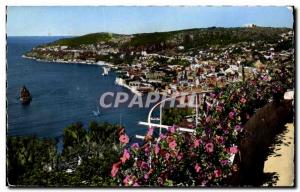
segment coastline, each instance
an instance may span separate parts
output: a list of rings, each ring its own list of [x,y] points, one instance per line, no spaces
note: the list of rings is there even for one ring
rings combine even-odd
[[[131,92],[139,96],[143,96],[141,95],[143,94],[134,87],[131,87],[128,85],[126,83],[122,78],[118,77],[116,77],[115,84],[126,88],[130,90]]]
[[[95,63],[95,62],[78,61],[70,61],[58,60],[60,59],[56,60],[39,59],[38,59],[34,57],[30,57],[25,55],[22,55],[22,58],[34,60],[41,62],[52,62],[57,63],[74,64],[79,64],[90,65],[105,66],[114,67],[115,65],[111,63],[108,63],[104,61],[99,61]]]
[[[56,63],[73,64],[91,65],[103,66],[114,67],[115,65],[111,63],[108,63],[103,61],[99,61],[95,63],[91,62],[81,61],[70,61],[56,60],[38,59],[34,57],[30,57],[25,55],[22,55],[22,58],[29,59],[41,62],[52,62]],[[121,82],[117,79],[122,79],[117,77],[115,81],[115,84],[126,88],[130,90],[133,93],[139,96],[142,96],[142,93],[137,90],[133,87],[131,87],[125,83],[123,82]]]

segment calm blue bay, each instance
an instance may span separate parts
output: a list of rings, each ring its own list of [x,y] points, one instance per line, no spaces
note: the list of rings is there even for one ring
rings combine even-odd
[[[125,126],[127,134],[132,138],[136,134],[145,134],[147,128],[137,125],[139,121],[146,120],[149,109],[139,108],[128,108],[125,104],[118,108],[100,109],[101,116],[97,117],[92,113],[97,110],[100,96],[105,92],[109,91],[114,93],[121,91],[132,94],[128,89],[117,86],[114,82],[116,76],[113,71],[107,76],[102,76],[102,67],[94,65],[72,64],[67,64],[47,62],[40,62],[33,60],[22,58],[23,54],[38,45],[53,41],[62,37],[8,37],[7,44],[7,134],[20,136],[29,135],[35,135],[39,137],[53,138],[57,138],[61,136],[64,128],[72,123],[81,122],[87,127],[90,121],[94,120],[100,122],[121,123]],[[19,101],[19,92],[22,85],[26,85],[33,97],[32,102],[27,106],[23,106]]]

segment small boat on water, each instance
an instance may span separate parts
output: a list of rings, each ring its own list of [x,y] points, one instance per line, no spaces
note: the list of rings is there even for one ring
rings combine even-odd
[[[103,71],[102,75],[105,76],[103,75],[108,75],[108,73],[110,70],[111,69],[107,67],[103,67]]]
[[[23,86],[20,91],[20,102],[25,105],[25,104],[29,104],[31,102],[32,98],[32,97],[28,89],[24,86]]]
[[[98,116],[100,116],[100,112],[99,107],[97,107],[97,111],[93,111],[94,116],[100,117]]]

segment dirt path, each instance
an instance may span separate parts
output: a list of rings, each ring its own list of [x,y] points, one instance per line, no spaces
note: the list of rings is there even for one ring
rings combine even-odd
[[[272,152],[268,157],[264,165],[264,173],[271,178],[263,185],[266,186],[294,186],[294,125],[291,123],[286,124],[286,129],[280,134],[276,137],[276,141],[273,147]]]

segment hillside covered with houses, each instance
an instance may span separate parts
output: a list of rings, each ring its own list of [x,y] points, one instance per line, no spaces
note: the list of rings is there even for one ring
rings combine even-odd
[[[288,28],[270,28],[264,27],[251,26],[242,28],[218,28],[214,27],[201,29],[192,29],[176,31],[125,35],[105,33],[97,33],[76,37],[60,39],[60,40],[34,48],[24,56],[33,59],[57,62],[95,64],[104,62],[112,64],[118,75],[116,83],[125,86],[138,94],[151,91],[172,94],[180,92],[198,91],[205,90],[218,86],[221,87],[231,82],[242,81],[258,73],[258,72],[267,74],[271,68],[275,68],[279,64],[284,64],[293,69],[294,56],[293,41],[293,30]]]

